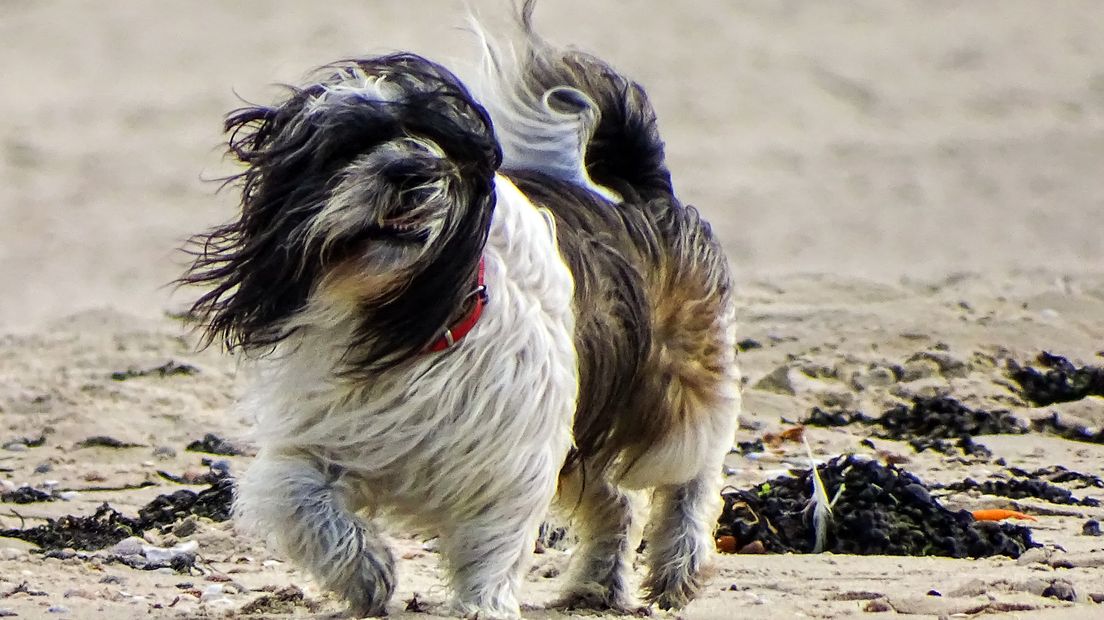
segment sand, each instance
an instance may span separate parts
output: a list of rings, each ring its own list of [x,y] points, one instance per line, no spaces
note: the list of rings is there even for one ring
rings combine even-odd
[[[810,1],[642,3],[569,0],[542,5],[537,20],[548,37],[599,52],[646,85],[658,109],[678,190],[709,217],[725,244],[739,281],[743,337],[765,345],[740,354],[747,380],[744,427],[733,440],[749,441],[802,420],[812,406],[843,405],[875,413],[917,395],[948,394],[974,407],[1004,408],[1027,420],[1058,412],[1098,427],[1104,423],[1104,399],[1031,408],[1011,385],[1003,366],[1049,350],[1081,363],[1104,364],[1104,115],[1104,15],[1095,2],[856,1],[841,5]],[[68,501],[0,506],[0,529],[41,523],[42,517],[91,513],[102,501],[130,513],[157,495],[179,489],[155,472],[203,471],[198,454],[183,447],[208,431],[235,438],[246,428],[232,406],[241,389],[237,361],[216,351],[195,352],[195,338],[172,316],[195,293],[168,286],[186,261],[177,249],[187,236],[232,216],[235,198],[209,181],[233,171],[220,155],[220,118],[241,100],[269,100],[275,82],[294,82],[316,65],[354,54],[409,49],[462,66],[474,49],[460,2],[158,2],[73,3],[0,1],[0,58],[5,84],[0,115],[0,445],[46,433],[43,446],[0,450],[0,481],[65,489],[154,485],[134,490],[80,491]],[[1104,593],[1104,538],[1080,535],[1087,518],[1104,519],[1101,509],[957,493],[944,501],[957,508],[1017,507],[1038,517],[1032,532],[1045,549],[1019,561],[831,555],[724,556],[703,596],[680,614],[684,618],[840,617],[881,609],[925,617],[982,613],[1044,618],[1098,617],[1091,595]],[[223,524],[200,520],[196,533],[153,542],[197,541],[204,574],[184,575],[33,554],[24,543],[0,538],[0,608],[28,617],[115,618],[232,616],[268,588],[298,585],[311,603],[268,615],[330,617],[341,609],[302,574]],[[808,430],[817,457],[884,451],[909,458],[902,466],[931,483],[998,472],[993,462],[959,460],[879,439],[871,451],[856,428]],[[1104,446],[1034,434],[979,438],[996,456],[1025,469],[1057,464],[1104,476]],[[401,583],[391,609],[396,617],[431,617],[402,610],[414,594],[437,614],[446,595],[435,555],[422,541],[394,531]],[[561,584],[567,554],[553,549],[538,557],[522,593],[529,618],[562,617],[543,608]],[[801,448],[789,446],[755,460],[731,455],[732,484],[746,488],[801,463]],[[917,356],[945,360],[914,380],[878,381],[876,370]],[[113,380],[113,371],[154,368],[171,360],[196,367],[196,374]],[[108,434],[138,448],[76,448],[77,441]],[[1073,603],[1039,595],[1056,579],[1072,585]],[[498,3],[475,2],[493,23]],[[248,464],[246,457],[227,457],[234,472]]]

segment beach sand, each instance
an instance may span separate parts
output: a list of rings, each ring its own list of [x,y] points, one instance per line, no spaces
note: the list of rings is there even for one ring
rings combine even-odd
[[[800,422],[814,406],[839,406],[876,413],[917,396],[947,394],[972,407],[1007,410],[1027,421],[1057,413],[1099,429],[1104,422],[1104,398],[1039,407],[1026,404],[1005,370],[1007,361],[1029,362],[1045,349],[1082,364],[1104,365],[1104,18],[1093,0],[1045,4],[1030,0],[859,2],[644,2],[563,0],[539,7],[537,25],[548,38],[597,52],[647,86],[659,115],[678,192],[706,215],[723,241],[736,274],[741,313],[741,336],[764,345],[739,354],[746,379],[744,425],[733,441],[750,441]],[[178,249],[189,235],[232,217],[236,197],[213,181],[234,171],[221,155],[220,118],[243,101],[268,102],[278,82],[296,82],[314,66],[357,54],[412,50],[458,67],[471,66],[475,48],[460,2],[138,2],[84,3],[0,1],[0,59],[5,85],[0,112],[0,442],[0,481],[79,491],[67,501],[0,506],[0,529],[37,525],[43,517],[91,514],[103,501],[130,515],[153,497],[179,489],[156,472],[204,471],[200,458],[227,458],[233,472],[246,467],[248,456],[212,457],[183,449],[206,433],[239,438],[247,427],[233,406],[241,390],[238,361],[215,350],[195,351],[196,338],[174,316],[196,292],[171,288],[187,259]],[[944,499],[952,508],[1019,508],[1039,519],[1029,524],[1044,549],[1017,560],[821,555],[725,555],[701,597],[678,615],[687,619],[841,617],[877,611],[936,618],[955,614],[1043,618],[1100,617],[1092,595],[1104,596],[1104,538],[1081,534],[1087,519],[1104,520],[1103,509],[958,493]],[[203,574],[145,571],[74,557],[45,558],[20,541],[0,538],[0,608],[27,618],[232,617],[268,590],[295,584],[307,600],[252,617],[331,617],[342,608],[306,576],[223,524],[201,519],[192,534],[150,535],[159,544],[196,541]],[[992,459],[958,459],[875,438],[872,450],[860,428],[806,430],[818,459],[849,452],[907,457],[901,467],[932,483],[986,477],[1002,470]],[[979,437],[997,458],[1027,470],[1056,464],[1104,477],[1104,446],[1035,433]],[[422,540],[394,531],[401,586],[390,608],[395,618],[433,617],[447,596],[436,555]],[[564,551],[539,554],[521,592],[527,618],[563,617],[544,608],[563,583]],[[791,445],[752,459],[732,454],[730,483],[744,489],[803,463],[804,447]],[[160,367],[171,360],[195,368],[192,374],[112,379],[112,372]],[[79,441],[101,434],[138,445],[129,448],[77,447]],[[911,364],[918,372],[886,381],[876,369]],[[1072,602],[1041,594],[1057,581],[1070,587]],[[502,22],[493,2],[475,3],[491,23]],[[403,611],[415,594],[428,612]],[[1075,494],[1104,500],[1104,490],[1089,488]],[[17,440],[44,436],[38,448]]]

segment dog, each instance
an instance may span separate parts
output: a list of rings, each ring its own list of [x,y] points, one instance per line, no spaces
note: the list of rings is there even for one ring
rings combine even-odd
[[[518,45],[510,52],[483,35],[483,75],[468,86],[442,65],[408,52],[328,64],[275,105],[240,108],[226,118],[229,152],[245,169],[231,180],[241,189],[241,213],[230,223],[194,237],[192,264],[180,281],[207,287],[191,309],[202,321],[206,344],[217,342],[250,358],[257,375],[242,404],[254,419],[257,455],[237,483],[234,517],[348,603],[355,615],[383,615],[396,586],[395,561],[379,529],[384,520],[438,535],[452,593],[452,612],[482,618],[518,618],[518,590],[541,523],[554,504],[568,513],[577,538],[568,585],[558,606],[627,612],[638,609],[628,583],[634,546],[634,491],[651,492],[643,600],[664,609],[684,607],[701,588],[710,564],[724,458],[734,436],[740,404],[733,287],[724,251],[699,212],[676,199],[653,108],[642,87],[588,53],[557,48],[534,34],[531,0],[521,10]]]

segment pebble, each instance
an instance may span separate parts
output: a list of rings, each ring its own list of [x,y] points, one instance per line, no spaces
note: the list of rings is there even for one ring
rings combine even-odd
[[[1096,520],[1090,519],[1084,523],[1082,530],[1082,534],[1086,536],[1100,536],[1103,534],[1100,523]]]
[[[863,607],[862,611],[869,613],[879,613],[893,611],[893,609],[886,600],[873,600],[866,603]]]
[[[896,383],[897,379],[892,369],[880,366],[876,366],[864,372],[855,375],[852,380],[852,385],[859,390],[865,390],[876,387],[886,387]]]
[[[194,534],[197,528],[197,521],[195,515],[191,515],[173,526],[172,532],[176,537],[184,538]]]
[[[69,609],[63,606],[52,606],[47,609],[47,613],[61,614],[65,614],[69,613]]]
[[[123,556],[134,555],[143,555],[143,548],[146,544],[143,539],[136,537],[129,537],[120,541],[113,546],[112,550],[115,554]]]
[[[19,442],[11,442],[4,444],[3,449],[14,452],[25,452],[28,448],[26,444]]]
[[[1074,587],[1069,581],[1059,579],[1054,581],[1040,594],[1044,597],[1049,597],[1064,601],[1075,601],[1077,597]]]
[[[221,597],[225,594],[225,587],[221,584],[210,584],[205,586],[200,597],[202,601],[208,601],[214,598]]]
[[[0,608],[0,617],[15,617],[19,615],[15,612],[4,608]]]
[[[189,555],[194,555],[198,548],[198,543],[195,541],[189,541],[170,548],[151,546],[153,545],[146,545],[142,547],[141,552],[149,561],[159,564],[170,564],[177,557]]]
[[[1047,549],[1041,547],[1037,547],[1024,551],[1016,561],[1019,566],[1036,563],[1044,563],[1048,561],[1051,554]]]
[[[152,455],[156,458],[163,460],[171,459],[177,456],[176,450],[170,446],[158,446],[153,450]]]
[[[35,467],[34,472],[37,474],[42,474],[49,473],[53,468],[52,464],[48,462],[42,462]]]
[[[933,377],[939,375],[939,366],[934,360],[928,359],[918,359],[906,362],[903,366],[903,374],[902,379],[905,383]]]

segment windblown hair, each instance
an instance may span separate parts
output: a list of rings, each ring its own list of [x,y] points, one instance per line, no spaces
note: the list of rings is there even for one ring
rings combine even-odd
[[[581,51],[554,47],[536,34],[531,23],[535,1],[526,2],[520,16],[520,48],[506,48],[484,35],[484,73],[475,91],[492,116],[504,153],[503,170],[533,202],[555,215],[560,249],[575,278],[576,346],[579,355],[580,385],[574,432],[575,446],[564,468],[568,471],[581,464],[589,471],[601,472],[615,465],[616,476],[626,476],[680,414],[670,412],[669,394],[709,404],[713,382],[726,370],[725,331],[715,324],[732,304],[731,278],[722,247],[696,209],[682,205],[675,197],[653,106],[642,87],[599,58]]]
[[[441,331],[469,295],[494,206],[493,178],[502,158],[488,115],[450,71],[414,54],[399,54],[351,61],[325,67],[326,75],[306,88],[288,87],[288,97],[276,106],[245,107],[226,118],[230,154],[248,167],[229,181],[241,184],[240,219],[193,238],[191,246],[196,260],[180,282],[212,286],[193,305],[192,312],[205,320],[207,343],[221,339],[230,350],[264,351],[285,339],[302,324],[291,318],[307,309],[309,299],[338,265],[389,278],[379,291],[366,291],[357,306],[360,326],[349,346],[349,371],[388,367],[418,352]]]
[[[614,201],[638,201],[673,195],[671,177],[665,163],[664,144],[659,135],[656,114],[642,86],[629,79],[598,57],[578,50],[557,48],[542,39],[533,28],[534,0],[526,0],[520,13],[521,49],[499,44],[474,23],[484,47],[483,76],[475,90],[494,118],[509,169],[539,170],[548,175],[592,190]]]

